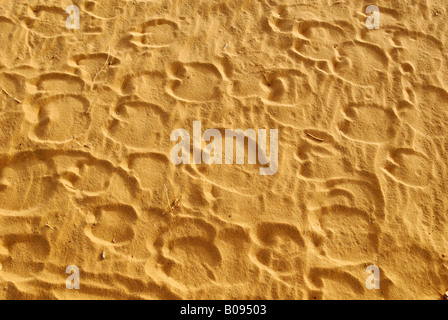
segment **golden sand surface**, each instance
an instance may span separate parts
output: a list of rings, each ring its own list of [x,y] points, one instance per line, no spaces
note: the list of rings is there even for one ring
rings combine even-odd
[[[448,286],[448,139],[448,46],[447,27],[448,7],[440,0],[359,1],[333,0],[0,0],[0,299],[441,299]],[[278,129],[278,171],[272,175],[259,175],[260,164],[236,164],[172,164],[169,151],[177,144],[169,139],[173,130],[183,128],[192,134],[193,121],[200,121],[204,129]],[[66,29],[66,8],[72,4],[80,8],[80,29]],[[66,289],[66,268],[72,264],[80,268],[80,289]],[[380,29],[367,29],[367,5],[377,5],[380,10]],[[368,289],[366,268],[372,264],[380,269],[380,289]]]

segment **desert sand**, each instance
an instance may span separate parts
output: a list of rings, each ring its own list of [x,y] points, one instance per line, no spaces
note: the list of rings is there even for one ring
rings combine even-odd
[[[0,299],[441,299],[448,287],[448,139],[448,67],[447,6],[436,0],[359,1],[337,0],[195,0],[0,0]],[[187,164],[174,165],[170,160],[171,132],[181,127],[191,132],[193,121],[201,121],[203,129],[278,129],[278,173],[268,176],[259,175],[260,164],[217,165]],[[365,7],[373,4],[380,8],[380,29],[367,29]],[[80,289],[66,289],[66,269],[70,264],[80,268]],[[67,6],[80,7],[80,29],[66,29]],[[366,288],[367,266],[376,265],[380,271],[380,289]]]

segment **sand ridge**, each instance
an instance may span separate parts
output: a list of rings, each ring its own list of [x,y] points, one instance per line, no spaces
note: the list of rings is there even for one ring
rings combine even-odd
[[[381,12],[381,29],[369,31],[365,26],[367,2],[320,0],[199,1],[183,0],[47,0],[1,0],[0,15],[0,299],[440,299],[448,288],[447,151],[448,109],[447,8],[436,1],[375,1]],[[279,129],[279,163],[276,175],[259,176],[260,165],[174,165],[170,160],[170,132],[181,127],[191,132],[193,121],[201,121],[204,129]],[[81,268],[79,291],[65,288],[66,269],[70,264]],[[380,267],[380,290],[369,290],[365,286],[367,265]],[[67,7],[74,4],[80,8],[80,30],[66,29]]]

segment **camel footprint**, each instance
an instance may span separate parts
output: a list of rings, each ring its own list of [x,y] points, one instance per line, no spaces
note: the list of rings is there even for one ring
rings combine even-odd
[[[134,31],[130,32],[132,37],[130,41],[133,44],[139,47],[145,47],[149,48],[154,47],[162,47],[167,46],[175,41],[179,28],[178,24],[172,21],[164,19],[157,19],[148,21],[137,27]]]
[[[384,50],[373,44],[357,41],[347,41],[339,45],[337,49],[338,51],[337,55],[333,63],[335,72],[344,79],[350,82],[362,85],[371,85],[379,82],[385,79],[385,74],[388,70],[389,63],[389,59]]]
[[[448,102],[448,93],[445,89],[429,85],[424,85],[420,86],[414,86],[412,90],[410,89],[404,91],[406,100],[400,102],[397,106],[399,118],[409,124],[416,131],[423,135],[445,137],[448,131],[448,114],[447,110]]]
[[[350,139],[367,143],[379,143],[389,141],[396,135],[398,118],[392,109],[386,109],[377,105],[357,105],[353,104],[348,106],[344,110],[344,120],[339,125],[339,130]]]
[[[140,100],[155,103],[166,105],[173,104],[174,99],[165,92],[161,92],[160,88],[164,88],[166,86],[167,78],[165,73],[161,72],[145,72],[141,74],[135,74],[129,77],[123,82],[122,88],[123,94],[128,95],[134,95],[138,96]]]
[[[114,168],[108,163],[104,161],[98,161],[93,157],[89,159],[78,159],[73,155],[70,157],[62,156],[55,159],[56,164],[60,166],[65,162],[65,165],[60,176],[61,183],[70,191],[79,190],[91,196],[97,196],[102,193],[107,192],[111,182],[111,172],[114,172]],[[78,160],[74,166],[71,163],[67,164],[67,159],[70,163],[74,159]]]
[[[209,63],[199,63],[195,62],[191,63],[187,63],[175,62],[171,68],[171,75],[172,79],[167,89],[169,94],[178,99],[185,100],[191,102],[204,102],[217,100],[222,97],[223,87],[223,76],[216,65]]]
[[[67,73],[54,72],[50,73],[47,73],[29,81],[30,84],[34,86],[35,90],[39,92],[39,93],[46,92],[74,93],[80,93],[84,90],[85,86],[85,82],[80,78],[74,75],[69,74]]]
[[[106,77],[113,77],[115,73],[116,68],[121,64],[121,60],[113,56],[113,54],[106,49],[105,52],[98,53],[85,55],[85,54],[78,55],[71,57],[71,64],[75,67],[79,69],[84,79],[100,81]],[[103,69],[103,68],[107,60],[107,67],[104,72],[98,73],[98,72]]]
[[[89,0],[82,3],[82,8],[96,20],[100,20],[101,21],[113,19],[120,15],[124,12],[123,4],[122,0],[94,0],[96,1]]]
[[[305,262],[306,250],[305,242],[298,229],[292,225],[281,223],[260,223],[255,230],[256,237],[261,246],[256,251],[255,256],[258,262],[282,276],[291,276],[297,273],[302,275]]]
[[[432,161],[427,156],[412,149],[401,148],[390,151],[389,159],[384,167],[385,172],[389,174],[397,180],[407,185],[418,187],[424,187],[430,183],[432,176]]]
[[[322,255],[344,261],[355,262],[364,257],[367,252],[376,251],[378,244],[378,233],[379,223],[383,222],[385,201],[377,177],[366,173],[359,173],[359,179],[330,179],[307,200],[307,206],[310,213],[308,217],[311,227],[311,234],[313,242]]]
[[[65,9],[61,7],[54,6],[36,5],[38,6],[29,7],[28,12],[28,16],[24,20],[26,27],[42,36],[47,37],[54,37],[58,36],[67,32],[66,25],[66,20],[68,16],[65,11]]]
[[[89,214],[87,218],[89,222],[93,221],[93,223],[89,223],[85,230],[86,235],[95,242],[107,245],[113,245],[111,244],[121,245],[130,242],[135,236],[134,225],[138,217],[136,210],[131,206],[120,204],[111,204],[98,207],[95,208],[94,211]]]
[[[146,154],[134,154],[130,156],[129,168],[135,172],[139,180],[141,185],[143,189],[158,190],[166,181],[170,175],[170,168],[171,164],[170,161],[166,155],[161,153],[150,153]]]
[[[331,23],[315,21],[302,21],[298,23],[296,31],[300,36],[296,41],[295,50],[299,53],[314,60],[326,60],[331,61],[334,57],[336,53],[335,48],[339,43],[346,40],[348,31],[343,29],[340,27]]]
[[[155,239],[154,243],[148,243],[149,251],[157,250],[157,256],[156,261],[149,260],[146,266],[146,272],[152,275],[155,269],[161,269],[164,275],[169,277],[180,283],[191,287],[195,287],[210,283],[216,279],[214,270],[222,263],[222,257],[221,252],[214,242],[216,234],[216,228],[212,225],[201,219],[179,217],[175,217],[171,227],[167,228]],[[158,265],[156,268],[152,265],[155,263]]]
[[[396,46],[391,52],[392,58],[398,62],[406,62],[406,66],[413,66],[412,69],[421,74],[430,74],[437,73],[441,69],[443,61],[445,60],[442,43],[437,39],[433,38],[428,35],[421,33],[408,34],[408,32],[400,30],[393,34],[393,40]],[[416,43],[418,43],[419,50],[414,50]]]
[[[152,148],[160,142],[164,129],[164,125],[168,116],[161,107],[157,105],[139,101],[130,101],[124,102],[115,107],[111,115],[111,119],[108,125],[106,136],[107,135],[116,141],[118,141],[127,146],[137,148]]]
[[[45,263],[50,255],[50,246],[48,241],[43,237],[38,235],[20,234],[7,234],[2,237],[3,246],[7,249],[7,254],[3,255],[0,250],[0,260],[2,267],[2,271],[19,275],[24,277],[28,277],[42,271],[45,267]]]
[[[340,155],[344,153],[342,148],[332,135],[325,131],[310,128],[305,130],[303,133],[303,138],[300,142],[296,156],[298,161],[300,162],[300,175],[308,179],[316,180],[317,179],[326,179],[343,174],[348,174],[349,168],[347,169],[346,160]]]
[[[51,164],[43,161],[33,160],[32,155],[26,154],[22,154],[15,157],[0,167],[0,208],[10,211],[15,211],[28,210],[38,206],[51,197],[54,189],[54,181],[52,180],[50,168]]]
[[[90,125],[90,116],[86,113],[90,104],[88,100],[79,95],[57,95],[39,99],[32,108],[38,110],[34,112],[34,119],[27,119],[33,122],[38,120],[38,124],[34,128],[31,138],[35,140],[45,142],[62,143],[71,141],[73,137],[77,137],[85,133],[88,129]]]

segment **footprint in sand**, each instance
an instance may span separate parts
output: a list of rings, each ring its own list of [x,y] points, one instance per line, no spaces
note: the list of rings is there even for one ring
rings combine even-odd
[[[278,69],[263,73],[263,82],[265,90],[268,92],[267,97],[268,102],[281,104],[283,106],[297,106],[298,103],[304,103],[309,97],[311,90],[307,77],[298,70],[290,69]]]
[[[443,45],[440,40],[426,34],[414,32],[411,33],[406,30],[399,30],[393,34],[392,40],[393,40],[396,46],[391,52],[391,55],[394,60],[400,63],[405,61],[404,68],[407,70],[414,71],[419,74],[428,74],[432,75],[438,73],[441,69],[445,59],[444,54]],[[418,44],[418,50],[415,50],[416,44]]]
[[[448,133],[448,114],[447,110],[448,104],[448,93],[445,89],[428,85],[419,86],[415,85],[412,90],[408,89],[405,93],[406,100],[402,101],[397,104],[398,114],[399,118],[410,125],[415,130],[424,136],[441,137],[445,137]]]
[[[25,25],[28,29],[42,36],[47,37],[56,37],[62,35],[67,32],[66,23],[66,19],[69,17],[66,13],[65,8],[56,6],[39,5],[35,6],[30,6],[28,9],[28,17],[24,18]]]
[[[221,282],[237,284],[249,284],[253,278],[258,278],[260,268],[251,261],[250,251],[253,246],[253,243],[249,233],[249,229],[244,228],[239,225],[233,224],[219,229],[215,241],[217,248],[222,248],[222,261],[219,267],[219,279]]]
[[[110,173],[115,171],[113,167],[108,161],[100,161],[93,157],[84,157],[74,154],[70,157],[66,156],[59,156],[54,158],[57,165],[64,166],[64,170],[60,175],[60,182],[70,191],[74,191],[78,190],[90,196],[98,196],[106,192],[110,186],[112,177]],[[74,160],[76,163],[72,164]]]
[[[152,148],[160,143],[165,129],[164,123],[167,123],[168,115],[161,107],[157,105],[139,101],[130,101],[121,103],[112,110],[111,117],[107,130],[107,135],[113,139],[129,147],[140,148]]]
[[[32,154],[24,153],[11,158],[9,161],[2,162],[0,166],[0,209],[11,211],[11,214],[16,214],[15,211],[29,210],[39,206],[50,199],[54,190],[55,181],[53,181],[51,169],[51,160],[46,162],[35,159]]]
[[[130,156],[129,164],[129,168],[134,172],[139,181],[141,186],[143,189],[156,190],[160,189],[160,186],[164,185],[169,178],[171,174],[171,163],[169,159],[165,154],[159,153],[145,153],[143,154],[134,154]]]
[[[172,21],[164,19],[154,19],[146,22],[136,28],[130,32],[131,36],[130,42],[134,45],[138,47],[154,48],[167,46],[174,42],[176,39],[179,28],[178,24]]]
[[[194,218],[174,217],[170,227],[166,227],[153,243],[148,243],[149,251],[157,250],[157,257],[148,261],[146,268],[148,274],[152,274],[157,268],[167,276],[182,284],[192,287],[198,287],[216,280],[215,270],[222,261],[221,251],[215,246],[214,241],[216,234],[216,228],[203,220]]]
[[[409,186],[420,187],[427,186],[432,179],[432,162],[427,156],[412,149],[401,148],[399,149],[395,149],[390,152],[389,158],[384,167],[385,172],[392,176],[396,180]]]
[[[367,252],[376,251],[378,244],[378,232],[379,224],[384,220],[385,201],[377,178],[372,175],[358,173],[359,179],[330,179],[318,187],[307,200],[308,216],[312,241],[322,255],[348,262],[356,262],[363,258]]]
[[[378,143],[390,141],[394,138],[398,129],[397,123],[399,123],[399,120],[392,109],[388,109],[377,105],[358,105],[355,104],[345,107],[343,112],[344,116],[344,120],[339,123],[339,129],[344,135],[350,139],[367,143]]]
[[[112,52],[109,52],[109,48],[105,48],[105,52],[96,53],[92,54],[82,54],[74,56],[69,59],[69,63],[79,71],[83,79],[87,81],[91,81],[100,82],[114,77],[117,69],[121,65],[121,60],[114,56],[113,56]],[[107,63],[105,67],[106,61]],[[99,71],[103,70],[103,72]]]
[[[93,223],[89,223],[85,230],[86,235],[93,241],[105,245],[121,245],[129,243],[135,236],[134,225],[138,217],[136,210],[131,206],[120,204],[110,204],[94,208],[93,212],[88,214],[87,219]]]
[[[90,115],[86,113],[90,104],[88,100],[79,95],[57,95],[49,97],[43,98],[36,101],[32,108],[37,110],[34,114],[38,123],[35,126],[33,132],[30,137],[35,140],[43,142],[58,143],[64,143],[73,140],[73,137],[78,137],[86,132],[91,124]]]
[[[122,0],[97,0],[93,1],[89,0],[82,3],[81,7],[86,12],[97,20],[109,20],[117,17],[123,13],[125,9],[123,8],[123,4]]]
[[[314,267],[310,268],[307,278],[309,283],[315,288],[313,291],[308,292],[308,299],[317,299],[322,300],[329,299],[332,297],[336,297],[336,299],[345,299],[352,300],[357,299],[364,294],[366,290],[365,283],[365,278],[359,278],[359,274],[355,268],[352,272],[347,272],[348,266],[335,266],[333,261],[332,267]],[[343,295],[337,291],[342,287],[344,287]],[[383,274],[382,283],[387,281],[387,278]],[[358,269],[364,271],[366,268],[360,268]],[[363,272],[361,276],[365,276]]]
[[[281,223],[266,223],[259,223],[255,230],[255,235],[260,247],[256,249],[254,254],[256,259],[260,264],[276,273],[282,279],[286,281],[297,281],[297,275],[299,278],[303,276],[306,259],[306,247],[304,239],[297,228],[293,225]]]
[[[175,62],[171,68],[171,77],[173,78],[167,89],[169,94],[176,98],[190,102],[204,102],[217,100],[222,97],[222,92],[224,87],[223,83],[223,76],[214,64],[206,63],[187,63]]]
[[[126,78],[122,86],[122,90],[123,94],[128,95],[133,95],[137,96],[140,100],[151,103],[158,104],[165,106],[170,105],[175,105],[176,100],[166,92],[161,90],[161,88],[165,88],[167,81],[167,75],[163,72],[143,72],[140,74],[136,74]]]
[[[300,165],[299,173],[303,178],[314,180],[325,180],[335,176],[348,173],[350,169],[347,165],[347,161],[343,158],[344,151],[340,144],[336,141],[332,135],[325,131],[314,129],[305,129],[303,135],[303,139],[301,139],[298,146],[296,155]]]
[[[372,243],[369,240],[369,213],[351,206],[334,204],[336,205],[323,207],[316,212],[312,214],[311,220],[315,222],[311,234],[311,238],[318,251],[323,255],[343,261],[350,262],[356,262],[364,258],[368,244],[370,252]],[[335,196],[331,201],[336,201]],[[343,190],[348,194],[351,192]]]
[[[49,242],[43,237],[38,235],[22,234],[7,234],[2,236],[0,242],[7,250],[7,254],[3,255],[2,250],[0,250],[0,262],[2,266],[2,272],[6,272],[24,277],[28,277],[35,275],[43,270],[50,253],[51,248]]]
[[[347,41],[339,45],[337,49],[338,52],[333,64],[334,72],[347,81],[357,84],[366,86],[374,84],[385,83],[387,78],[386,75],[389,65],[389,58],[384,50],[380,47],[376,45],[359,41]]]
[[[338,25],[326,22],[311,20],[299,21],[294,31],[299,35],[295,42],[294,50],[301,55],[302,55],[313,60],[323,60],[332,61],[336,54],[335,48],[341,43],[345,41],[354,33],[352,29],[347,30]]]
[[[50,72],[52,73],[47,73],[35,78],[28,81],[29,85],[34,87],[34,90],[40,94],[41,93],[53,92],[60,93],[80,94],[85,88],[85,83],[82,79],[75,75],[59,72]]]

